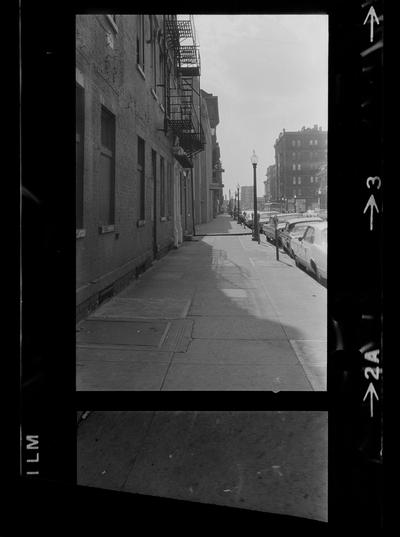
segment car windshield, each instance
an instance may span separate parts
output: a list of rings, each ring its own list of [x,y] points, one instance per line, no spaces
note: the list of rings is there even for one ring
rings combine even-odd
[[[303,223],[305,224],[297,225],[294,224],[290,230],[290,233],[295,236],[301,236],[305,233],[304,232],[308,225],[307,223]]]

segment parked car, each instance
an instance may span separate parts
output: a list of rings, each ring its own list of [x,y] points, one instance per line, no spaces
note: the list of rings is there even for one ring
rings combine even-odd
[[[274,218],[277,217],[278,219],[278,246],[280,243],[279,234],[281,230],[285,227],[287,221],[291,218],[295,217],[299,217],[300,215],[296,213],[280,213],[273,215],[269,218],[268,222],[263,225],[263,232],[266,236],[266,239],[268,242],[275,243],[275,225]]]
[[[259,218],[259,229],[260,233],[263,233],[263,227],[268,223],[270,219],[274,214],[278,214],[278,211],[263,211],[265,212],[261,212]]]
[[[309,224],[306,229],[303,236],[298,238],[294,238],[291,242],[291,246],[296,265],[303,267],[308,271],[315,275],[318,281],[322,281],[327,279],[327,220],[320,222],[314,222]]]
[[[248,212],[246,216],[246,221],[245,223],[248,228],[253,229],[254,211],[250,211],[252,212]],[[260,217],[260,213],[258,213],[258,218]]]
[[[304,235],[304,232],[308,225],[311,223],[324,220],[320,217],[310,217],[306,218],[302,218],[291,218],[286,221],[285,227],[281,230],[280,235],[280,240],[282,248],[293,258],[293,252],[291,248],[291,240],[294,238],[298,238]]]

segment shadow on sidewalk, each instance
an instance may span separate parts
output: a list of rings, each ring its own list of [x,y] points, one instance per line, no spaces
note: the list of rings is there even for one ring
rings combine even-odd
[[[269,267],[269,285],[275,288],[289,285],[290,297],[287,290],[272,301],[265,293],[251,265],[241,263],[242,247],[229,241],[230,251],[215,247],[214,242],[220,239],[212,238],[185,242],[180,249],[172,251],[123,291],[102,305],[81,325],[77,337],[77,390],[234,390],[301,391],[326,390],[326,342],[324,337],[314,337],[326,328],[326,320],[322,314],[323,308],[315,298],[311,308],[309,288],[298,284],[307,277],[295,267],[283,265]],[[285,312],[285,321],[277,310]]]

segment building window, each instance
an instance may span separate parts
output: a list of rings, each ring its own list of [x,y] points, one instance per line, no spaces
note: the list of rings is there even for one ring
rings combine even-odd
[[[296,190],[294,187],[293,192],[293,196],[296,196]]]
[[[298,177],[297,179],[297,183],[300,184],[301,184],[301,177]]]
[[[298,191],[298,196],[301,196],[302,195],[301,188],[299,188]]]
[[[292,170],[296,170],[296,164],[293,164],[292,166]]]
[[[292,152],[292,158],[295,159],[296,157],[296,153],[294,152]]]
[[[76,229],[83,229],[84,225],[83,219],[84,205],[84,120],[85,116],[84,107],[84,99],[85,95],[84,88],[80,85],[76,83]]]
[[[293,184],[296,184],[296,178],[297,177],[293,176]]]
[[[310,178],[310,182],[313,183],[314,182],[314,178],[312,175]]]
[[[145,157],[145,142],[142,138],[138,137],[137,150],[137,165],[139,193],[138,200],[139,198],[139,220],[145,220]]]
[[[101,123],[100,158],[99,189],[99,217],[101,225],[114,225],[115,199],[115,115],[111,113],[108,109],[103,106],[101,108]]]
[[[301,145],[301,141],[299,140],[297,140],[297,146],[300,147]]]
[[[292,146],[294,147],[296,145],[296,141],[294,140],[292,140]]]
[[[140,66],[144,73],[145,64],[144,63],[144,44],[145,40],[144,21],[144,15],[137,15],[137,28],[136,51],[136,61],[138,66]]]
[[[297,166],[297,170],[301,170],[301,164],[298,164]]]
[[[160,41],[159,46],[159,71],[158,69],[159,75],[159,86],[161,90],[161,97],[162,103],[164,103],[165,87],[165,55],[163,49],[163,45],[162,41]]]
[[[165,218],[166,214],[166,206],[165,208],[166,202],[165,181],[165,162],[164,158],[160,156],[160,216]]]
[[[318,145],[318,140],[315,140],[314,143],[314,145]]]
[[[155,93],[157,86],[157,62],[156,39],[156,31],[154,22],[153,15],[149,15],[150,29],[151,56],[152,81],[153,86]]]
[[[313,145],[313,140],[310,140],[309,143],[309,145]]]

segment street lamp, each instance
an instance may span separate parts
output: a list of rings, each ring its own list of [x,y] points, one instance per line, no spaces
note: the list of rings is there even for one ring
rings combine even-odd
[[[284,198],[282,195],[281,200],[281,213],[283,213],[284,202]]]
[[[237,206],[236,202],[237,194],[235,189],[234,196],[234,220],[238,219],[237,218]]]
[[[240,209],[240,186],[241,185],[237,184],[237,188],[238,204],[238,223],[242,223],[239,221]]]
[[[321,188],[319,188],[318,191],[318,208],[321,209]]]
[[[294,212],[296,213],[297,212],[296,209],[296,194],[294,194]]]
[[[253,153],[251,157],[251,162],[253,166],[253,194],[254,206],[253,229],[253,235],[252,240],[260,243],[259,228],[258,222],[257,205],[257,198],[256,169],[258,162],[258,158],[253,149]]]

